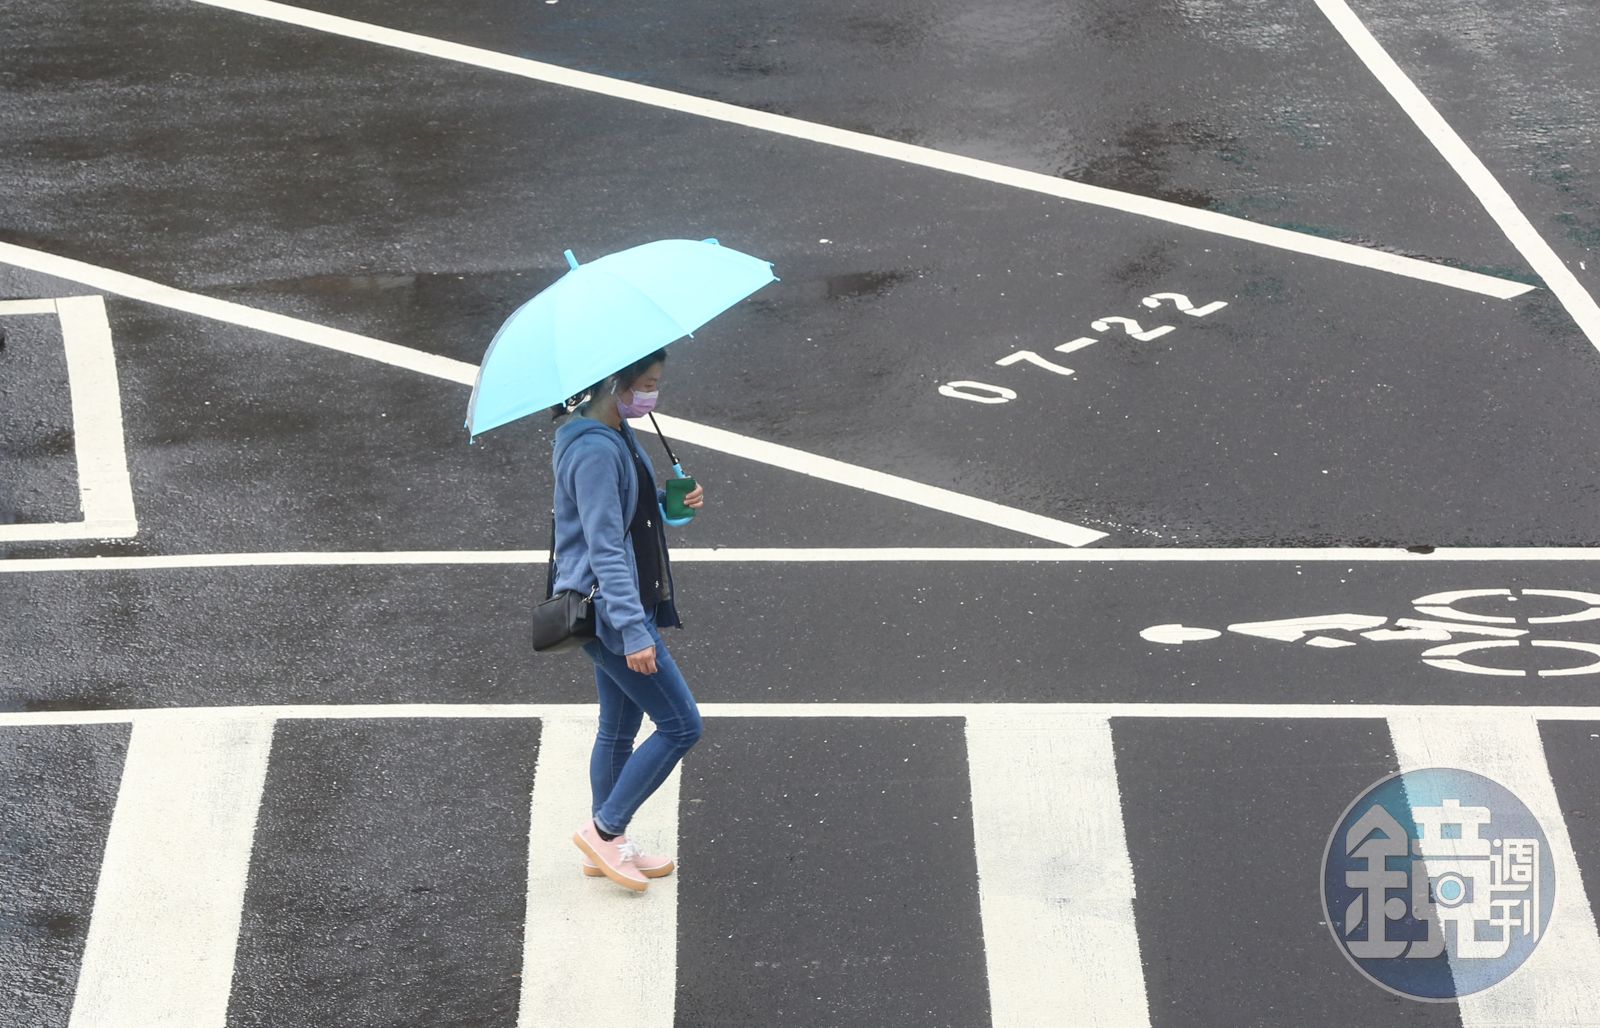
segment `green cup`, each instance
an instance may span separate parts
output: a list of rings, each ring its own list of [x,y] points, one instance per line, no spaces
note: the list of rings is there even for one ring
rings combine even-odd
[[[668,479],[665,484],[666,500],[664,509],[667,516],[674,520],[694,517],[695,512],[684,504],[684,498],[697,487],[695,480],[690,477]]]

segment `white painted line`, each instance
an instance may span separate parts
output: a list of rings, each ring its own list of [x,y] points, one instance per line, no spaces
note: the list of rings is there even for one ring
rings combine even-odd
[[[120,390],[109,324],[103,298],[99,296],[61,298],[56,301],[67,362],[79,486],[84,520],[88,523],[124,523],[137,526],[124,437]]]
[[[0,316],[18,315],[56,314],[55,300],[46,299],[28,299],[26,300],[0,300]]]
[[[986,703],[982,702],[882,703],[822,702],[814,703],[701,703],[700,708],[704,717],[749,718],[841,717],[848,718],[952,718],[987,716],[1027,719],[1044,717],[1123,718],[1385,719],[1411,714],[1446,717],[1515,712],[1540,720],[1569,721],[1600,720],[1600,706],[1564,705],[1513,706],[1339,703],[1272,704],[1268,703]],[[396,704],[236,706],[64,711],[0,712],[0,728],[43,725],[96,724],[235,719],[241,718],[329,720],[495,718],[579,718],[595,716],[595,704]]]
[[[21,523],[0,525],[0,543],[55,541],[85,541],[129,538],[137,535],[137,521],[109,521],[57,523]],[[0,568],[6,562],[0,561]]]
[[[271,720],[244,716],[232,718],[168,719],[134,725],[117,803],[110,827],[70,1022],[71,1028],[224,1028],[255,823],[264,782],[273,728]]]
[[[1565,1026],[1596,1025],[1600,991],[1600,937],[1545,756],[1536,718],[1521,710],[1480,710],[1464,714],[1413,713],[1390,718],[1390,727],[1401,771],[1433,767],[1458,768],[1478,773],[1503,785],[1526,804],[1542,825],[1549,843],[1555,871],[1554,909],[1546,933],[1527,962],[1503,982],[1480,993],[1462,998],[1458,1004],[1463,1028],[1515,1025]]]
[[[1496,179],[1383,48],[1343,0],[1316,0],[1323,13],[1385,88],[1462,179],[1511,242],[1546,283],[1594,346],[1600,349],[1600,308],[1558,255],[1547,244]]]
[[[1118,548],[1074,549],[1049,548],[863,547],[859,548],[684,548],[671,551],[674,562],[687,563],[1276,563],[1295,565],[1325,563],[1494,563],[1541,561],[1600,562],[1600,548],[1443,548],[1424,555],[1402,550],[1367,548]],[[203,568],[397,566],[541,565],[547,561],[547,550],[458,550],[452,551],[284,551],[253,553],[182,554],[116,557],[23,558],[0,560],[0,574],[171,570]]]
[[[663,432],[679,440],[839,484],[930,508],[938,511],[1071,546],[1083,546],[1107,537],[1106,533],[1013,508],[769,442],[657,414]],[[644,432],[651,427],[645,418],[630,422]]]
[[[475,365],[234,303],[212,299],[67,258],[0,242],[0,261],[156,305],[246,327],[469,386],[475,382],[477,371]],[[788,470],[1069,545],[1083,545],[1105,537],[1105,533],[1051,519],[787,447],[780,446],[676,418],[660,417],[664,430],[672,431],[686,442],[731,453]]]
[[[1071,1024],[1094,1028],[1148,1028],[1150,1021],[1133,911],[1134,881],[1122,816],[1109,721],[1103,718],[1053,717],[1027,719],[979,714],[967,719],[966,734],[980,900],[993,1024],[999,1028],[1023,1028],[1060,1022],[1064,1011],[1071,1011]]]
[[[186,313],[248,328],[471,386],[476,374],[476,367],[466,363],[286,316],[177,289],[127,274],[13,244],[0,242],[0,262],[78,283],[94,289]]]
[[[76,522],[0,524],[0,543],[118,539],[136,536],[137,530],[122,424],[121,400],[108,321],[101,296],[2,302],[0,314],[58,314],[67,366],[80,499],[84,520]]]
[[[0,561],[0,574],[11,572],[94,572],[273,567],[417,566],[539,565],[547,562],[547,550],[505,550],[501,551],[379,551],[230,553],[125,557],[27,558]],[[680,560],[679,551],[673,550],[673,561]]]
[[[1522,294],[1531,286],[1256,223],[1216,213],[891,140],[557,66],[265,0],[195,0],[199,3],[326,33],[816,143],[1172,223],[1215,234],[1479,293],[1504,300]]]
[[[606,880],[585,878],[578,869],[583,856],[570,837],[590,814],[591,800],[588,767],[598,725],[592,709],[587,716],[549,718],[542,723],[533,791],[522,989],[517,1028],[561,1028],[598,1021],[622,1019],[631,1028],[669,1028],[674,1022],[677,957],[677,873],[652,881],[644,894],[631,893]],[[681,774],[677,768],[641,810],[628,835],[651,853],[676,854]]]

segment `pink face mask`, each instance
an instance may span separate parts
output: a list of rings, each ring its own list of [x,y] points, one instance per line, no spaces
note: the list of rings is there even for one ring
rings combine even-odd
[[[633,398],[631,402],[625,401],[619,396],[617,406],[619,414],[626,418],[635,418],[644,416],[655,409],[659,395],[659,391],[646,392],[635,390],[631,392]]]

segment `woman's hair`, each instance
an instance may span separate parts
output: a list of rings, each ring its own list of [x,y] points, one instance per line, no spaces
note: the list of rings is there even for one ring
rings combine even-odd
[[[614,382],[617,392],[629,388],[655,364],[666,362],[667,350],[662,348],[630,364],[551,408],[552,420],[556,420],[575,411],[581,404],[609,390]]]

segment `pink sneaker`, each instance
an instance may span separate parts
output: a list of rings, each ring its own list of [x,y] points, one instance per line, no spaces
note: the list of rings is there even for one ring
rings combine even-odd
[[[600,873],[622,886],[637,892],[644,892],[648,886],[648,880],[635,864],[639,849],[623,835],[609,842],[601,838],[593,820],[591,819],[573,835],[573,841]]]
[[[641,852],[635,856],[633,863],[644,876],[651,879],[664,877],[674,872],[675,864],[671,857],[651,855]],[[580,864],[580,869],[586,877],[604,877],[604,872],[589,859],[585,858]]]

